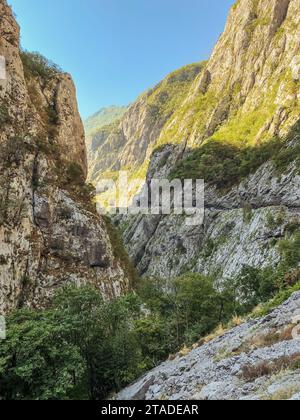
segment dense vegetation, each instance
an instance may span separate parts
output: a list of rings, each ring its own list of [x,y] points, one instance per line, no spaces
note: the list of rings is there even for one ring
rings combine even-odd
[[[179,278],[167,281],[156,279],[146,279],[140,282],[136,293],[105,303],[98,293],[89,287],[69,287],[58,292],[52,303],[46,310],[36,311],[27,309],[17,310],[8,317],[8,338],[0,343],[0,399],[102,399],[123,387],[167,357],[211,332],[220,324],[226,324],[235,316],[245,315],[255,307],[271,299],[270,303],[262,307],[260,314],[264,314],[289,296],[292,291],[300,290],[300,230],[296,225],[279,245],[283,258],[277,269],[269,268],[262,270],[246,267],[238,277],[227,281],[222,290],[216,289],[214,280],[195,273],[187,274]]]
[[[270,141],[254,146],[240,146],[234,145],[227,142],[214,141],[212,140],[207,142],[202,146],[191,151],[186,158],[178,162],[170,175],[170,179],[204,179],[207,183],[211,183],[220,189],[230,187],[256,170],[264,163],[271,160],[278,171],[284,172],[291,162],[300,163],[300,144],[299,140],[300,130],[300,121],[293,128],[288,136],[284,139],[276,138]]]
[[[205,62],[199,62],[201,63],[196,63],[185,66],[171,73],[159,84],[147,93],[147,103],[148,111],[154,120],[169,119],[171,116],[181,103],[187,94],[192,83],[205,66]]]
[[[133,365],[137,359],[138,347],[130,330],[130,318],[127,307],[132,307],[126,300],[113,302],[109,304],[105,303],[97,292],[87,287],[80,289],[70,287],[57,294],[50,308],[44,311],[21,310],[14,313],[8,318],[8,337],[0,345],[0,387],[1,397],[8,399],[52,399],[95,398],[106,395],[110,390],[120,387],[132,379]]]

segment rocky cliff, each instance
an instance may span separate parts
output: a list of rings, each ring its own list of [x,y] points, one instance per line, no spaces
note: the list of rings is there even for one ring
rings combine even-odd
[[[87,164],[83,126],[78,112],[74,85],[71,78],[41,56],[20,51],[19,38],[19,28],[5,0],[0,0],[0,55],[5,58],[6,78],[1,80],[0,101],[0,294],[0,313],[25,305],[36,307],[44,303],[56,288],[69,283],[92,284],[107,297],[119,295],[130,286],[124,265],[113,250],[105,221],[98,218],[91,202],[91,192],[84,182],[87,171]]]
[[[300,312],[300,295],[298,291],[287,301],[266,317],[247,321],[230,330],[221,332],[215,337],[209,337],[194,345],[192,350],[185,349],[182,353],[175,356],[146,375],[134,384],[117,395],[115,399],[126,400],[270,400],[300,400],[300,375],[299,366],[300,360],[299,329],[296,325]]]
[[[110,106],[112,107],[103,108],[93,115],[85,120],[84,124],[86,139],[86,143],[89,166],[89,179],[93,180],[97,174],[99,166],[102,167],[101,163],[105,164],[105,156],[101,156],[101,147],[106,140],[108,135],[112,131],[114,126],[118,125],[126,111],[126,107]]]
[[[199,67],[190,67],[187,79],[185,70],[177,71],[175,78],[171,75],[157,87],[141,97],[126,113],[120,125],[111,132],[101,148],[102,156],[112,156],[108,161],[99,160],[94,182],[108,170],[110,174],[120,169],[129,170],[131,179],[143,176],[148,182],[154,177],[204,178],[206,182],[205,221],[203,226],[187,226],[185,216],[146,216],[124,217],[117,219],[129,251],[141,274],[147,276],[172,277],[191,270],[224,278],[237,275],[245,264],[258,268],[276,264],[280,259],[280,240],[289,235],[291,226],[300,226],[299,131],[299,38],[300,0],[239,0],[231,8],[225,30],[218,42],[209,61]]]

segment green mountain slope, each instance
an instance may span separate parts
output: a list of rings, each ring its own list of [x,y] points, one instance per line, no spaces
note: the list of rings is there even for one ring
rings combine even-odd
[[[100,129],[104,126],[108,125],[121,118],[124,114],[126,110],[126,107],[110,106],[112,107],[106,107],[101,109],[96,113],[88,118],[84,122],[85,131],[87,137],[91,137]]]
[[[211,275],[221,280],[239,274],[245,264],[257,268],[277,264],[281,258],[278,240],[288,234],[288,226],[300,224],[299,199],[300,184],[299,175],[299,88],[299,2],[294,0],[240,0],[231,8],[225,29],[208,61],[202,65],[188,66],[173,73],[151,90],[138,98],[125,114],[120,123],[102,133],[95,144],[93,159],[89,164],[89,178],[95,185],[102,176],[117,178],[118,170],[128,170],[130,180],[158,178],[206,179],[206,216],[204,226],[188,228],[185,218],[153,217],[120,218],[119,222],[127,248],[139,271],[144,276],[173,277],[190,270]],[[108,202],[110,191],[100,198],[105,206]],[[132,196],[137,192],[132,188]]]

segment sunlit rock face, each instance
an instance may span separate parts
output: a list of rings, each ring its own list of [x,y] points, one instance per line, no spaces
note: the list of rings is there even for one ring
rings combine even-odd
[[[103,176],[121,170],[127,170],[131,179],[142,178],[149,182],[154,178],[166,178],[183,161],[195,151],[212,142],[233,146],[238,149],[259,147],[277,137],[283,139],[288,135],[299,119],[299,84],[300,0],[238,0],[231,9],[225,29],[207,63],[177,71],[141,97],[128,109],[119,125],[103,132],[96,157],[89,169],[90,178],[95,184]],[[213,155],[200,175],[206,180],[205,205],[205,222],[203,226],[187,226],[185,217],[152,216],[118,217],[115,221],[123,232],[124,242],[140,273],[145,276],[173,277],[188,271],[196,271],[222,278],[236,276],[245,264],[258,268],[278,263],[280,255],[276,242],[285,236],[288,226],[300,224],[299,131],[299,126],[284,147],[296,149],[285,168],[277,168],[273,161],[278,150],[271,154],[258,165],[254,164],[240,179],[222,189],[216,187],[213,179],[207,180],[207,173],[214,162]],[[196,159],[189,164],[191,174],[197,163]],[[228,164],[224,170],[224,178],[228,175],[227,170]],[[222,155],[217,164],[222,165]],[[272,217],[276,223],[269,223]]]
[[[114,253],[104,221],[97,216],[84,180],[87,172],[87,163],[83,125],[78,112],[75,89],[71,76],[56,69],[43,73],[32,66],[32,61],[19,50],[19,28],[5,0],[0,0],[0,55],[5,63],[6,80],[1,80],[0,95],[0,296],[0,314],[24,305],[38,307],[45,304],[57,288],[69,284],[91,284],[101,291],[106,298],[117,296],[128,290],[129,281],[122,263]]]

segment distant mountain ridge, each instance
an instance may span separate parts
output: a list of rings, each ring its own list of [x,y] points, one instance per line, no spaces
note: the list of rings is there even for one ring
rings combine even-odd
[[[104,107],[84,121],[84,125],[87,137],[91,136],[104,126],[108,125],[121,118],[124,114],[127,108],[128,107],[122,106],[111,106],[109,107]]]

